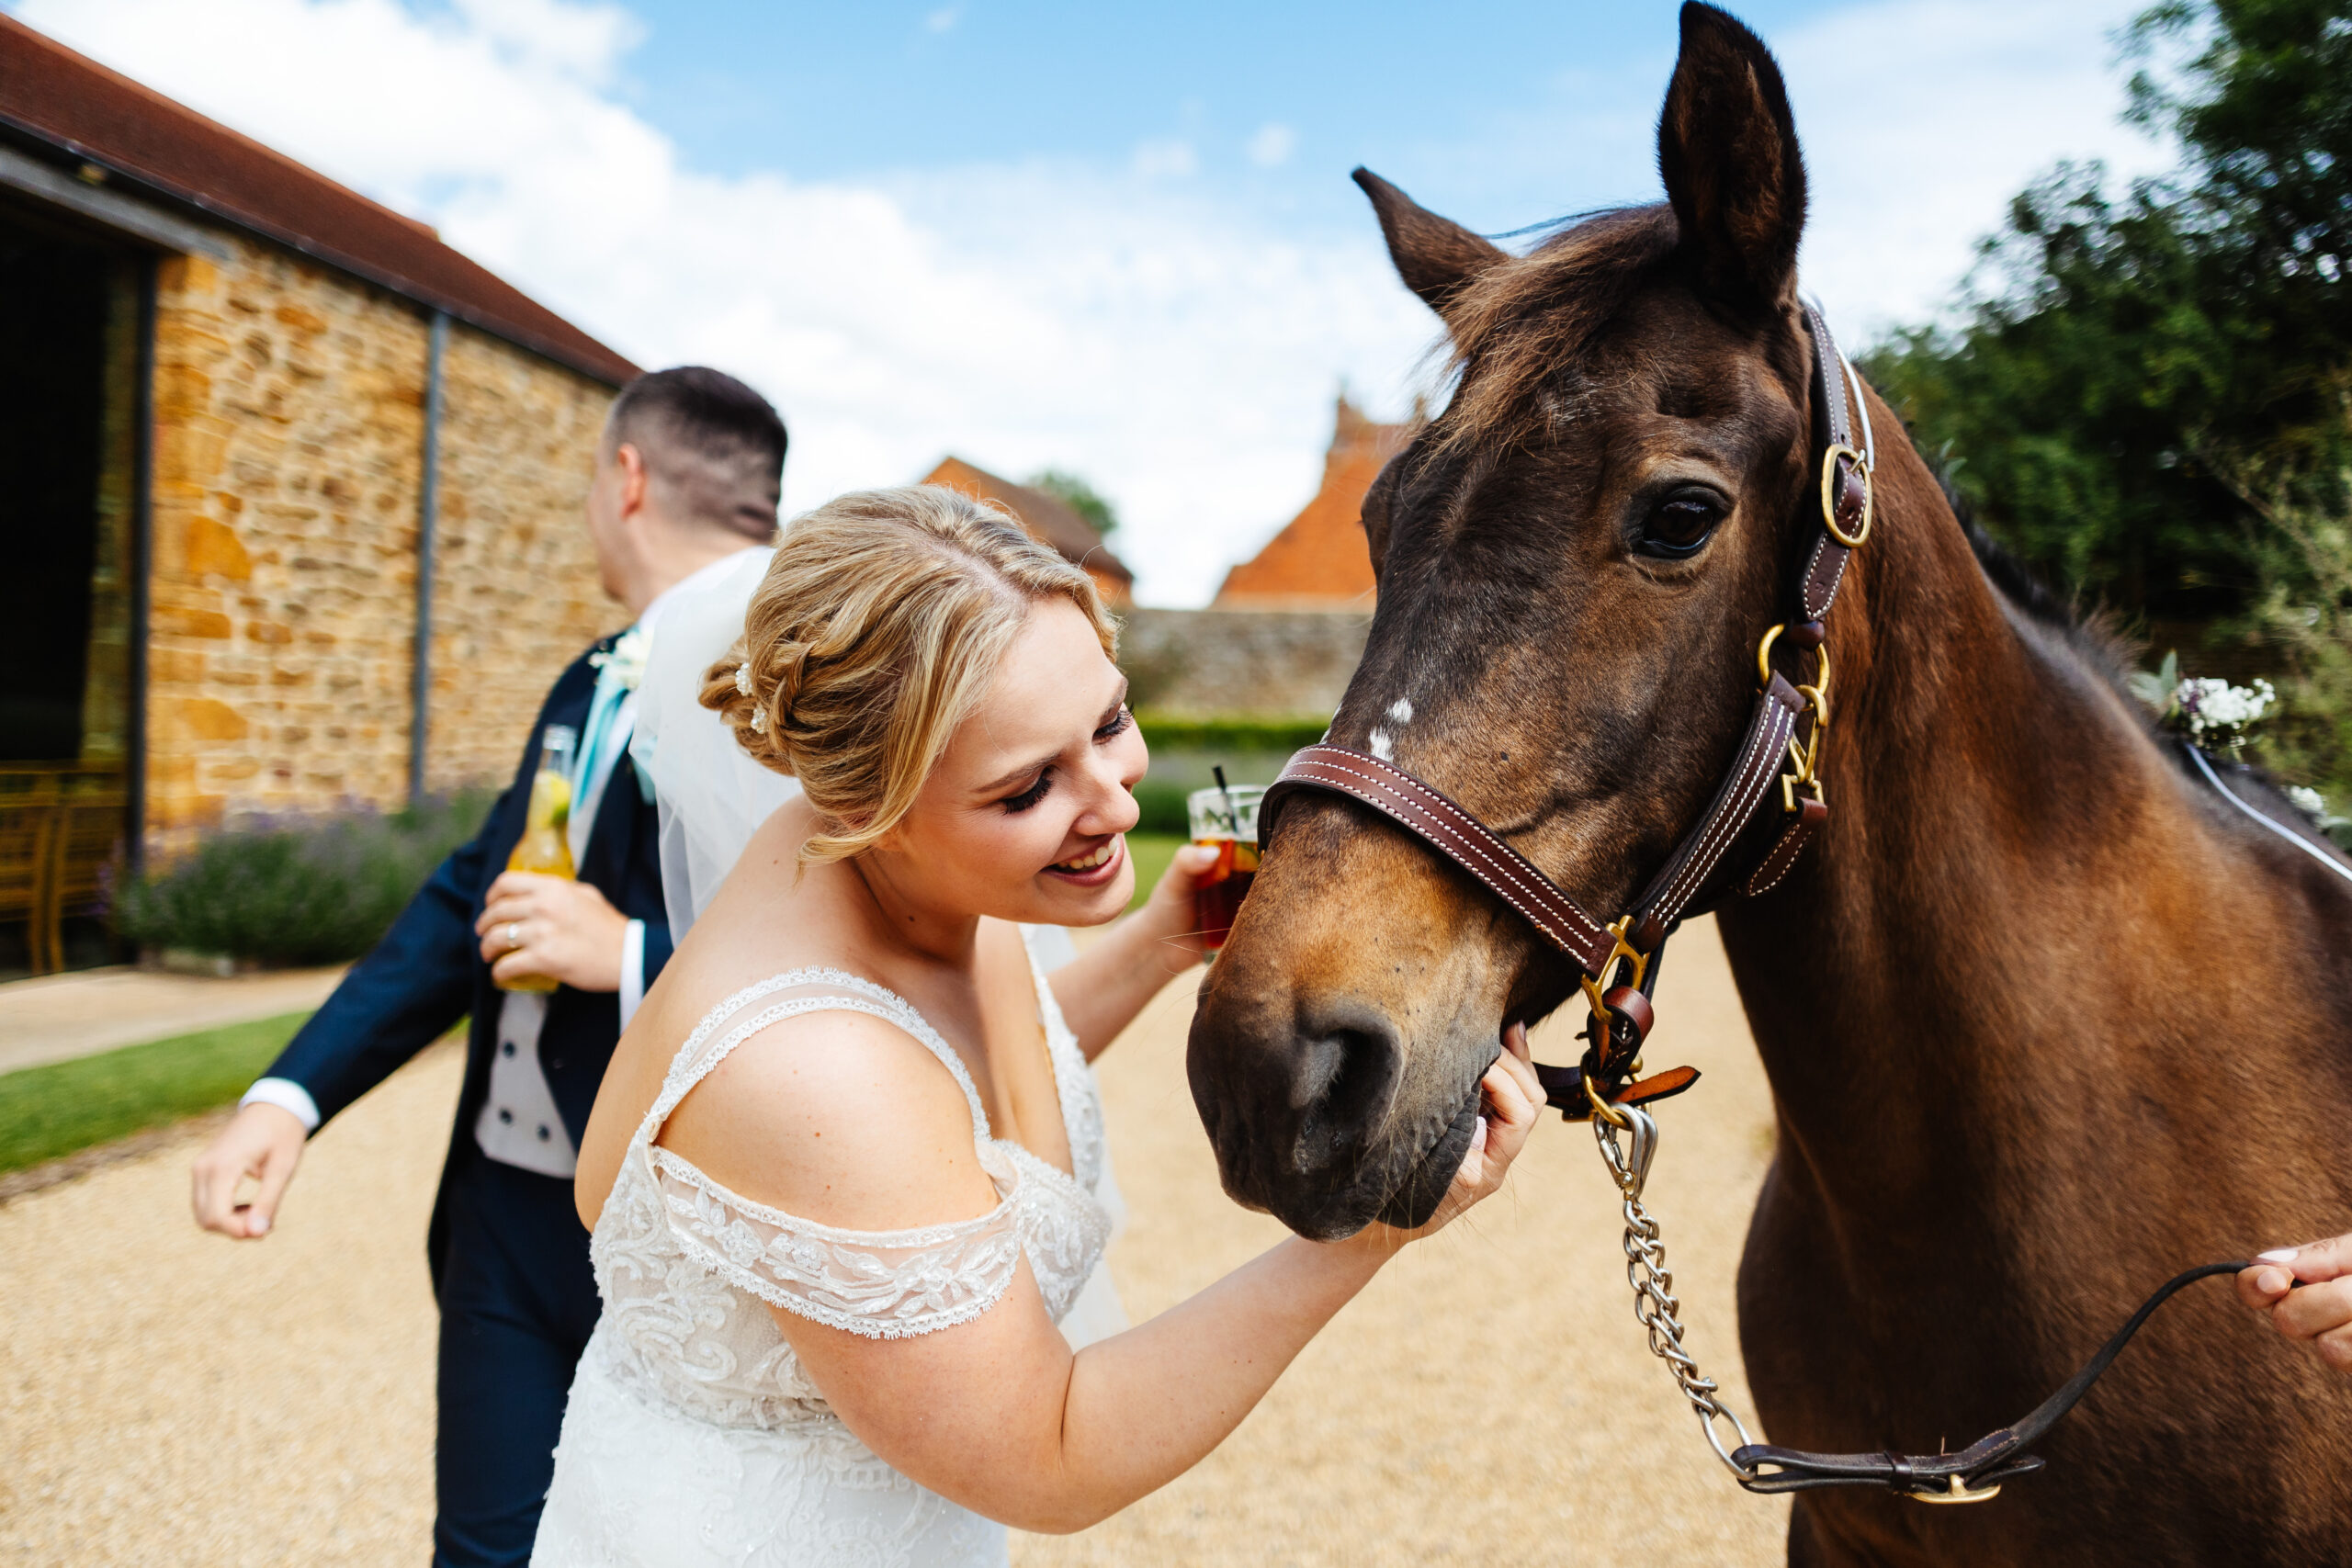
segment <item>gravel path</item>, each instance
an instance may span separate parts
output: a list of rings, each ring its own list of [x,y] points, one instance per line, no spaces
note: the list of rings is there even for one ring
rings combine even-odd
[[[0,1562],[410,1564],[425,1561],[431,1505],[433,1318],[422,1240],[461,1063],[442,1046],[397,1077],[315,1140],[272,1238],[242,1246],[196,1233],[187,1215],[186,1141],[0,1207]],[[1677,1563],[1777,1563],[1787,1507],[1741,1494],[1722,1472],[1629,1314],[1614,1199],[1586,1129],[1546,1120],[1508,1193],[1396,1262],[1317,1340],[1232,1440],[1194,1472],[1105,1525],[1070,1539],[1016,1538],[1021,1568],[1081,1564],[1566,1563],[1641,1558]],[[1650,1191],[1678,1270],[1694,1350],[1746,1409],[1730,1291],[1738,1248],[1769,1148],[1770,1105],[1710,922],[1685,931],[1665,980],[1652,1061],[1693,1061],[1708,1081],[1663,1111],[1666,1138]],[[1134,1217],[1113,1264],[1132,1314],[1158,1312],[1279,1238],[1279,1227],[1225,1201],[1181,1070],[1190,996],[1168,995],[1102,1062],[1113,1142]],[[1555,1030],[1538,1055],[1567,1060],[1566,1031]]]

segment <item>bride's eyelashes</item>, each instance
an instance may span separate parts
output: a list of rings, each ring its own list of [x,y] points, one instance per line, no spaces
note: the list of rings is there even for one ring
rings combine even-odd
[[[1051,788],[1053,770],[1050,766],[1042,771],[1031,785],[1015,795],[1003,798],[1000,803],[1008,814],[1017,814],[1028,810],[1043,799]]]
[[[1050,792],[1054,770],[1050,765],[1042,770],[1034,783],[1017,794],[1001,799],[1000,803],[1008,814],[1017,814],[1032,808]],[[1097,743],[1109,741],[1125,731],[1134,723],[1131,712],[1123,704],[1113,718],[1093,732],[1093,738]]]

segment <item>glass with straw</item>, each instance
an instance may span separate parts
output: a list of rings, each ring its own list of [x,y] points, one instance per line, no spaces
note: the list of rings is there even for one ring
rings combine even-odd
[[[1216,851],[1217,859],[1195,884],[1196,928],[1206,938],[1206,951],[1212,956],[1223,946],[1258,869],[1257,815],[1264,790],[1258,786],[1227,784],[1222,766],[1213,769],[1216,786],[1193,792],[1187,796],[1192,842]]]

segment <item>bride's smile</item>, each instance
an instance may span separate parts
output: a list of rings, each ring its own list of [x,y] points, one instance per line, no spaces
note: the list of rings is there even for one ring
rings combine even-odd
[[[1115,835],[1082,854],[1046,867],[1048,873],[1085,886],[1098,886],[1116,876],[1124,863],[1124,835]]]

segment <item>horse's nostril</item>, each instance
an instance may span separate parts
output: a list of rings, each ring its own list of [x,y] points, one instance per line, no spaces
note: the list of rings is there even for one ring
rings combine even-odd
[[[1351,1009],[1351,1017],[1321,1021],[1321,1027],[1303,1030],[1298,1071],[1294,1081],[1294,1107],[1301,1112],[1295,1158],[1301,1171],[1323,1168],[1347,1159],[1363,1147],[1385,1116],[1395,1091],[1402,1062],[1402,1048],[1395,1028],[1384,1018],[1368,1010],[1357,1016]]]

